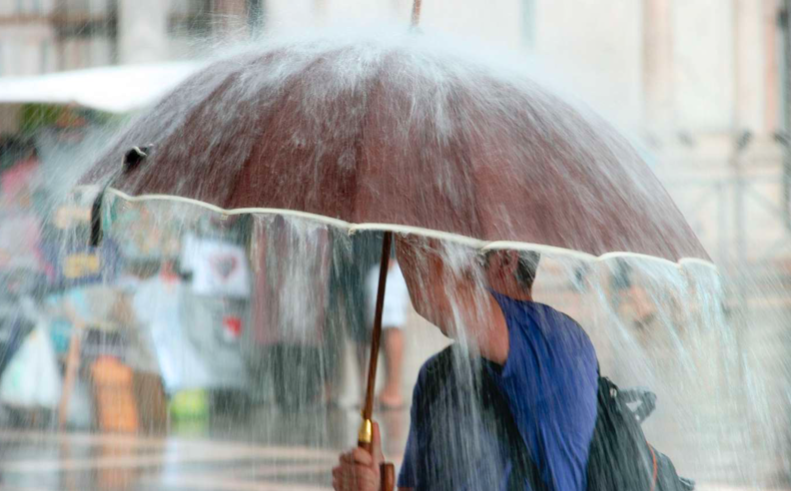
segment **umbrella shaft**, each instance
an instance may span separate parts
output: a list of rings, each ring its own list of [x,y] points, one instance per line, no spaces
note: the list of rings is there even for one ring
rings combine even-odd
[[[370,420],[372,414],[376,375],[379,349],[381,337],[383,308],[386,284],[392,239],[392,232],[384,232],[381,261],[380,264],[380,271],[373,329],[365,401],[363,412],[363,416],[364,420]]]

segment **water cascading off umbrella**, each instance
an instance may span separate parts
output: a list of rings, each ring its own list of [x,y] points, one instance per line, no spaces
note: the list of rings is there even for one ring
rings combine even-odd
[[[656,177],[633,147],[604,120],[572,105],[519,72],[461,54],[426,35],[404,34],[374,38],[318,39],[268,44],[218,61],[192,77],[130,126],[83,178],[83,183],[100,184],[107,193],[131,200],[173,200],[196,203],[227,214],[263,213],[307,217],[350,230],[385,230],[385,250],[389,249],[391,232],[417,234],[462,242],[482,250],[502,248],[563,251],[588,257],[620,254],[643,255],[674,262],[685,260],[709,261],[708,255]],[[363,426],[370,425],[376,357],[372,356]],[[377,312],[381,313],[382,294],[387,267],[382,267]],[[94,209],[94,224],[99,228],[101,197]]]

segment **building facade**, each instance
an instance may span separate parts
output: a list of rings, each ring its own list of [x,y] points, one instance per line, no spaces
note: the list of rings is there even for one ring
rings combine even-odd
[[[423,0],[421,26],[525,55],[525,63],[541,62],[560,81],[574,81],[564,87],[603,113],[650,152],[656,169],[716,260],[739,264],[790,255],[784,241],[788,235],[791,179],[783,163],[785,86],[784,0],[592,0]],[[67,0],[0,0],[0,76],[27,75],[111,64],[142,63],[188,58],[205,51],[206,42],[245,39],[252,33],[308,29],[345,22],[409,22],[411,0]],[[752,199],[757,193],[764,201]]]

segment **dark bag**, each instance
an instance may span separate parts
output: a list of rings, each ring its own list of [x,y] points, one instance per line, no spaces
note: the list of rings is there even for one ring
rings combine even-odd
[[[587,468],[587,490],[592,491],[693,491],[695,482],[679,477],[671,460],[648,444],[640,425],[651,413],[655,407],[656,396],[648,390],[635,389],[622,391],[606,377],[598,377],[597,419],[591,444]],[[531,491],[548,491],[553,488],[543,481],[540,473],[519,431],[504,397],[490,380],[487,370],[482,370],[474,391],[480,402],[482,410],[482,417],[497,421],[494,427],[498,439],[509,448],[519,450],[513,453],[518,456],[508,482],[508,491],[523,489],[525,481],[529,483]],[[448,379],[449,373],[453,369],[454,346],[450,346],[431,359],[426,367],[427,376],[423,390],[428,404],[435,400],[442,384]]]
[[[540,472],[530,455],[529,451],[522,438],[505,399],[493,383],[489,380],[487,370],[481,370],[479,377],[473,377],[475,387],[459,389],[467,395],[472,395],[478,402],[480,412],[476,415],[483,420],[484,425],[492,430],[503,448],[511,449],[511,454],[516,456],[516,461],[512,462],[513,470],[510,474],[507,486],[507,491],[523,491],[525,482],[530,483],[530,491],[551,491],[540,477]],[[426,375],[422,391],[424,397],[421,409],[423,416],[432,417],[432,407],[436,404],[443,385],[449,378],[454,366],[454,356],[460,356],[455,345],[451,345],[429,360],[424,368]],[[455,489],[458,483],[449,482],[441,476],[433,476],[435,482],[430,483],[426,489],[436,490]],[[440,428],[446,422],[439,420],[431,424]],[[445,419],[444,415],[435,417]],[[515,453],[512,449],[518,449]],[[456,414],[457,417],[465,418]]]
[[[694,489],[694,482],[679,477],[673,464],[668,457],[658,451],[648,443],[640,425],[651,413],[655,406],[656,396],[648,390],[635,389],[622,391],[606,377],[599,377],[598,388],[597,419],[588,459],[587,474],[589,491],[630,491],[635,490],[658,491],[690,491]],[[628,404],[637,404],[636,408],[630,408]]]

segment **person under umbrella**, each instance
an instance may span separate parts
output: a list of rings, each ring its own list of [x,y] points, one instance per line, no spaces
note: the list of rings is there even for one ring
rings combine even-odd
[[[444,260],[441,246],[436,240],[421,244],[413,240],[399,239],[398,244],[399,257],[415,309],[449,338],[467,336],[478,350],[469,355],[480,357],[479,365],[485,372],[479,383],[504,395],[508,405],[498,415],[497,408],[485,418],[469,416],[464,407],[465,398],[459,392],[464,390],[457,370],[444,370],[438,365],[448,362],[451,348],[427,361],[421,369],[412,403],[412,424],[398,481],[399,489],[480,489],[487,484],[495,484],[495,489],[544,489],[544,482],[552,483],[554,489],[584,490],[588,451],[596,421],[597,359],[594,348],[587,335],[573,319],[545,305],[533,302],[532,290],[540,255],[531,252],[501,251],[491,252],[459,274],[451,269]],[[369,453],[357,448],[343,454],[333,473],[333,487],[339,491],[379,489],[382,457],[378,428],[374,429],[374,452]],[[540,475],[531,475],[531,467],[519,461],[524,451],[519,445],[502,445],[503,420],[511,418],[527,446],[527,453],[537,465]],[[470,447],[482,441],[481,453],[500,458],[487,460],[484,466],[458,460],[462,453],[449,451],[454,445]]]

